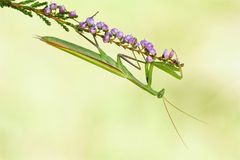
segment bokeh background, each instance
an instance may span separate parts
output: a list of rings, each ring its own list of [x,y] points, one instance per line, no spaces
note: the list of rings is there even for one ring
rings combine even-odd
[[[177,80],[159,70],[155,70],[154,75],[155,87],[161,89],[162,87],[166,88],[166,96],[173,102],[186,111],[208,122],[207,125],[199,123],[173,109],[169,108],[177,126],[188,145],[189,149],[185,148],[178,137],[164,109],[162,101],[150,95],[128,81],[118,77],[84,61],[49,46],[35,39],[35,35],[47,35],[59,37],[87,47],[93,49],[86,41],[73,32],[67,33],[53,22],[51,27],[46,26],[38,17],[30,18],[14,10],[6,8],[0,10],[0,160],[127,160],[154,160],[158,159],[173,160],[207,160],[240,160],[240,25],[240,0],[151,0],[145,1],[129,0],[114,1],[110,0],[74,1],[58,0],[57,3],[64,4],[68,9],[77,11],[81,20],[99,11],[96,19],[107,22],[111,27],[117,27],[126,33],[130,33],[141,39],[146,38],[154,43],[159,52],[166,48],[174,48],[177,52],[181,61],[185,63],[183,80]],[[104,49],[115,58],[118,52],[127,53],[115,46],[103,45]],[[144,79],[140,72],[133,70],[135,74]]]

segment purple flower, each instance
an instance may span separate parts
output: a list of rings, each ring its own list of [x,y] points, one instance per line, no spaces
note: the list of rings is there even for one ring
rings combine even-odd
[[[124,35],[123,32],[119,31],[118,31],[116,35],[116,36],[118,39],[122,39]]]
[[[102,27],[102,30],[105,32],[107,32],[109,29],[108,25],[104,24]]]
[[[55,3],[51,3],[50,5],[50,9],[53,10],[57,9],[57,4]]]
[[[150,53],[151,55],[155,55],[156,54],[156,50],[154,48],[153,44],[149,42],[142,40],[144,41],[141,41],[143,48],[145,48],[145,51]]]
[[[123,39],[124,44],[125,43],[129,43],[129,40],[134,37],[130,36],[132,35],[126,35]]]
[[[147,56],[146,58],[146,62],[149,63],[153,62],[153,58],[151,56]]]
[[[153,47],[151,50],[149,50],[150,55],[156,55],[156,51]]]
[[[137,39],[135,37],[131,37],[128,41],[129,44],[134,45],[137,43]]]
[[[91,35],[92,34],[96,34],[97,30],[97,28],[95,27],[91,27],[90,30]]]
[[[113,29],[112,28],[110,32],[113,33],[111,34],[115,36],[118,32],[118,29],[114,28]]]
[[[79,26],[81,29],[85,29],[87,26],[86,22],[81,22],[80,21]]]
[[[154,48],[153,44],[151,42],[147,42],[146,44],[145,42],[145,48],[150,51],[151,50]]]
[[[104,44],[105,43],[109,43],[110,41],[111,35],[108,31],[104,36],[103,39]]]
[[[140,43],[138,42],[133,46],[136,48],[140,46]]]
[[[90,27],[94,25],[94,21],[93,17],[90,17],[86,19],[86,22],[88,25]]]
[[[147,40],[144,40],[140,41],[141,46],[144,48],[145,48],[145,47],[148,42]]]
[[[44,13],[45,15],[49,15],[51,12],[51,11],[50,7],[46,7],[45,9],[44,7]]]
[[[66,10],[65,6],[59,6],[59,13],[63,14],[67,11]]]
[[[97,22],[96,25],[99,30],[101,30],[103,28],[104,24],[103,22]]]
[[[77,16],[75,11],[70,11],[69,13],[69,17],[72,18],[78,17]]]
[[[163,53],[162,57],[166,59],[167,57],[168,59],[168,50],[166,48]]]
[[[172,58],[173,57],[175,53],[174,50],[170,50],[172,51],[169,53],[169,58]]]

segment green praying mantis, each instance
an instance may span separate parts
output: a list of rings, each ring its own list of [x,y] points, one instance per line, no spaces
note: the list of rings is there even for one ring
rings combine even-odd
[[[145,66],[145,72],[147,83],[145,84],[140,81],[136,78],[133,75],[124,65],[122,61],[122,54],[118,54],[116,61],[106,54],[103,50],[98,47],[99,54],[93,51],[72,43],[63,40],[58,38],[45,36],[38,36],[37,38],[46,43],[63,51],[71,54],[77,57],[89,62],[110,72],[116,75],[127,79],[139,87],[151,94],[157,97],[162,99],[166,110],[169,117],[175,129],[183,144],[187,147],[187,146],[179,132],[173,120],[167,107],[166,102],[168,103],[176,109],[186,115],[198,121],[206,123],[202,121],[177,107],[172,103],[164,96],[165,90],[164,88],[159,91],[154,90],[151,86],[152,82],[153,69],[154,67],[162,70],[169,74],[178,79],[182,79],[182,69],[174,66],[166,62],[168,61],[147,63],[130,57],[130,59],[143,63]]]
[[[121,77],[129,80],[139,87],[153,95],[158,97],[159,98],[164,98],[165,88],[160,91],[155,91],[151,86],[152,82],[152,78],[153,68],[156,67],[163,70],[173,76],[179,79],[182,79],[182,72],[181,68],[178,68],[165,62],[155,62],[149,63],[135,59],[134,60],[145,64],[145,73],[147,81],[147,84],[144,84],[134,77],[131,73],[123,64],[121,59],[127,55],[119,54],[117,56],[117,61],[114,60],[103,51],[102,49],[98,48],[99,52],[99,53],[90,50],[72,43],[63,40],[58,38],[52,37],[48,37],[46,36],[42,37],[38,37],[41,41],[45,42],[50,45],[69,53],[73,55],[89,62]],[[180,75],[177,73],[178,71]]]

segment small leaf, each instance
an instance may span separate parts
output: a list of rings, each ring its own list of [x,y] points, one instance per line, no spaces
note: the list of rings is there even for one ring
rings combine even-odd
[[[27,4],[35,2],[37,0],[26,0],[19,3],[20,4]]]
[[[62,26],[65,31],[69,32],[69,28],[65,25],[64,24],[59,22],[60,21],[55,21],[61,26]]]
[[[49,3],[45,2],[41,2],[43,3],[37,2],[34,3],[30,6],[34,8],[45,6]]]
[[[21,12],[26,15],[30,16],[31,18],[33,16],[31,11],[29,11],[23,8],[14,8],[17,10]]]
[[[36,13],[49,27],[51,24],[51,23],[47,18],[40,14]]]

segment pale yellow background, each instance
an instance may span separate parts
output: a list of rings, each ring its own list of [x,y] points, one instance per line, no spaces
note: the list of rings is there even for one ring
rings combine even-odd
[[[35,38],[35,35],[49,35],[59,37],[93,49],[87,42],[73,32],[67,33],[53,22],[54,26],[48,27],[36,16],[32,19],[14,10],[5,8],[0,10],[0,160],[161,160],[240,160],[240,0],[165,0],[131,1],[125,0],[117,1],[109,0],[67,1],[59,0],[58,3],[62,3],[69,9],[75,9],[82,20],[100,10],[100,14],[95,19],[107,22],[110,26],[119,28],[126,33],[131,33],[140,39],[146,38],[154,43],[159,53],[165,48],[174,48],[185,65],[184,70],[184,79],[179,81],[158,70],[154,72],[154,86],[160,90],[162,87],[166,88],[166,96],[172,101],[183,109],[208,122],[207,126],[191,119],[171,108],[172,116],[190,149],[185,148],[177,136],[165,111],[161,100],[154,97],[127,81],[68,54],[46,45]],[[124,51],[117,47],[104,45],[105,50],[115,58],[116,54]],[[133,72],[144,80],[143,76],[138,72]]]

